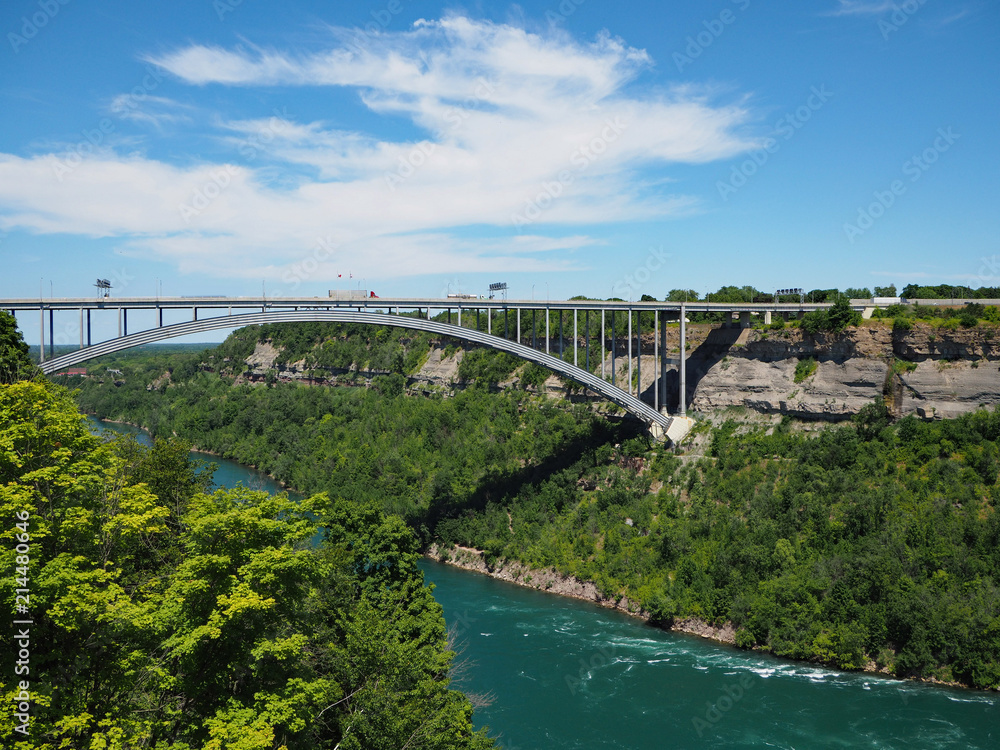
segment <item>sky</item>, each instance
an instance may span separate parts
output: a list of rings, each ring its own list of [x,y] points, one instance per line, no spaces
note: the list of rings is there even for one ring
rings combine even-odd
[[[111,279],[114,296],[197,295],[325,296],[329,289],[367,289],[383,296],[443,296],[458,292],[483,294],[490,282],[508,282],[511,299],[665,296],[670,289],[714,290],[725,284],[753,285],[762,290],[944,283],[1000,286],[1000,4],[987,0],[863,0],[663,2],[582,0],[505,2],[181,0],[166,3],[66,0],[7,1],[0,18],[0,297],[91,297],[95,277]],[[26,338],[37,340],[37,321],[24,320]]]

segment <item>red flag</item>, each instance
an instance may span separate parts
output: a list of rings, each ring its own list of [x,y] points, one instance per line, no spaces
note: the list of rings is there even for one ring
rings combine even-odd
[[[338,278],[341,278],[342,276],[342,274],[338,274]]]

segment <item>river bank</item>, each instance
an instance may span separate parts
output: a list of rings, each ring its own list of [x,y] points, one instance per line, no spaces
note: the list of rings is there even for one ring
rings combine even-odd
[[[592,602],[602,607],[616,610],[651,624],[651,614],[643,609],[639,603],[624,597],[609,597],[604,595],[594,583],[566,575],[553,568],[535,569],[517,561],[503,560],[494,566],[487,563],[483,551],[468,547],[454,546],[445,551],[433,543],[425,553],[431,559],[469,571],[481,573],[487,576],[544,592]],[[735,628],[731,622],[718,628],[698,618],[686,618],[674,622],[667,630],[692,634],[728,645],[735,645]]]
[[[424,553],[428,558],[441,563],[542,592],[592,602],[602,607],[615,610],[643,621],[648,625],[672,632],[694,635],[722,644],[735,647],[736,628],[733,623],[727,622],[719,628],[699,618],[684,618],[673,621],[669,627],[651,622],[651,614],[638,603],[623,596],[609,597],[603,594],[594,583],[564,574],[553,568],[536,569],[517,561],[501,559],[494,566],[488,563],[482,550],[457,545],[445,550],[433,543]],[[975,689],[957,682],[940,680],[933,677],[897,678],[885,667],[880,668],[874,661],[869,661],[863,669],[857,671],[894,679],[971,690]]]

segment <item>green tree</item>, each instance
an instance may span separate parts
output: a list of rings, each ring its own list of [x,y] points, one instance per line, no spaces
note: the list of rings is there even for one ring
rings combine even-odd
[[[38,371],[32,362],[29,355],[29,349],[17,327],[15,318],[5,311],[0,310],[0,384],[6,384],[35,377]]]
[[[470,702],[447,686],[450,661],[441,613],[417,568],[415,535],[399,520],[366,506],[317,494],[300,502],[245,489],[205,494],[205,475],[182,460],[187,446],[161,443],[152,446],[105,444],[89,433],[66,390],[44,383],[28,382],[0,386],[0,516],[13,520],[0,531],[0,566],[11,572],[21,565],[30,593],[30,740],[19,734],[9,720],[0,725],[3,746],[15,750],[53,750],[58,747],[263,750],[319,748],[407,747],[445,750],[492,747],[487,735],[472,729]],[[21,687],[14,680],[14,632],[0,630],[0,694],[10,706]],[[8,612],[14,610],[16,581],[9,574],[0,581],[0,595]],[[16,560],[17,543],[30,547],[29,560]]]

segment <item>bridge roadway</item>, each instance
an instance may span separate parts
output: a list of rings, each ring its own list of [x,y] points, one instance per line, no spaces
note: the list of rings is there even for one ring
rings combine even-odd
[[[192,333],[277,322],[334,321],[415,328],[489,346],[542,365],[598,393],[646,422],[654,433],[676,441],[690,428],[686,417],[685,315],[690,312],[726,312],[740,315],[741,325],[748,326],[751,313],[762,313],[768,323],[772,314],[799,315],[809,311],[831,306],[827,303],[778,303],[642,302],[590,300],[517,300],[461,298],[422,298],[246,297],[196,296],[188,297],[165,297],[1,299],[0,308],[15,313],[38,311],[40,316],[42,370],[50,373],[114,351]],[[573,311],[573,364],[564,361],[563,315],[559,314],[559,357],[551,356],[550,315],[545,314],[544,354],[537,350],[537,334],[533,335],[531,347],[508,340],[509,312],[516,313],[516,331],[521,332],[521,312]],[[616,359],[618,339],[613,315],[610,384],[605,378],[605,317],[608,312],[628,312],[627,389],[631,390],[634,361],[638,372],[635,395],[618,387]],[[641,317],[630,314],[645,311],[654,313],[654,362],[659,362],[659,377],[654,374],[653,407],[640,400],[642,356],[633,358],[633,343],[641,340]],[[680,347],[678,367],[679,393],[676,419],[666,415],[666,325],[668,318],[680,320]],[[79,311],[80,350],[54,358],[54,318],[55,312]],[[91,312],[115,311],[118,322],[118,338],[93,345],[91,338]],[[590,373],[590,313],[601,313],[601,378]],[[129,335],[128,311],[156,310],[156,327]],[[578,366],[579,312],[585,313],[586,370]],[[164,310],[191,310],[191,322],[163,325]],[[462,312],[477,314],[476,329],[462,325]],[[503,312],[503,333],[493,334],[494,312]],[[45,312],[49,313],[49,360],[45,358]],[[488,311],[486,333],[478,331],[480,311]],[[448,323],[432,321],[432,310],[448,313]],[[867,300],[851,301],[855,309],[867,309],[873,304]],[[199,310],[226,311],[199,320]],[[233,310],[260,310],[256,313],[233,314]],[[457,325],[451,325],[451,311],[457,312]],[[416,315],[400,315],[400,311],[416,311]]]

